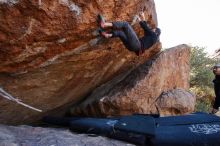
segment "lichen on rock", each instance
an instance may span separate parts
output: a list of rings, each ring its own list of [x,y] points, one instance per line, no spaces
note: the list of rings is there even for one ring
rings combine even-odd
[[[78,6],[73,2],[69,0],[59,0],[59,3],[64,5],[68,7],[70,11],[75,12],[77,16],[79,16],[81,12],[82,11],[80,7]]]
[[[0,4],[7,4],[11,6],[19,2],[19,0],[0,0]]]

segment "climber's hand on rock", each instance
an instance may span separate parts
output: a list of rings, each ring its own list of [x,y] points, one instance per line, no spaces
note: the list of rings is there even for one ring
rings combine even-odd
[[[146,21],[144,12],[142,12],[144,11],[140,12],[139,17],[140,15],[140,19],[143,21]]]
[[[141,20],[141,19],[137,14],[137,21],[140,22]]]

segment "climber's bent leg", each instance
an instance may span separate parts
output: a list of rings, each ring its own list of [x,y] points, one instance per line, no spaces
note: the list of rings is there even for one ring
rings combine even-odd
[[[127,23],[129,22],[125,22],[117,21],[118,22],[113,22],[112,25],[113,25],[113,29],[121,29],[124,33],[126,36],[127,40],[126,42],[128,47],[127,48],[131,51],[137,52],[138,51],[141,49],[141,45],[139,40],[135,32],[132,27]]]
[[[128,50],[130,50],[129,47],[128,43],[129,45],[128,39],[124,32],[120,30],[114,30],[112,33],[112,37],[119,37],[120,39]]]

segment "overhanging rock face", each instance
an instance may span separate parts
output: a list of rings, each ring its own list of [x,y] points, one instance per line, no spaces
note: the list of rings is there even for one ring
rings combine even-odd
[[[159,52],[161,47],[159,43],[145,52],[143,56],[139,57],[125,49],[121,42],[117,39],[105,40],[101,40],[94,36],[94,32],[97,26],[96,21],[97,14],[101,13],[105,16],[107,21],[111,21],[122,20],[131,22],[134,15],[138,13],[144,6],[147,8],[146,15],[152,16],[148,20],[151,27],[157,26],[157,19],[154,2],[153,0],[119,0],[121,1],[110,0],[106,1],[102,0],[82,0],[78,1],[74,0],[44,0],[39,1],[35,0],[0,0],[0,86],[11,95],[20,99],[24,102],[39,109],[43,110],[43,113],[39,113],[2,98],[0,98],[0,123],[16,124],[35,121],[41,118],[45,113],[60,107],[67,107],[67,105],[78,102],[97,87],[116,76],[122,73],[126,73],[145,61]],[[141,29],[137,23],[134,27],[140,36]]]
[[[181,45],[167,50],[166,50],[155,56],[152,60],[147,61],[131,72],[125,77],[119,76],[101,87],[95,90],[83,103],[72,108],[71,113],[74,115],[101,116],[112,116],[127,115],[135,113],[154,114],[170,115],[181,114],[194,111],[195,97],[189,93],[184,93],[188,97],[182,98],[183,92],[176,90],[175,92],[178,97],[171,96],[168,98],[159,97],[162,93],[176,88],[189,89],[189,70],[190,72],[189,64],[190,48],[186,45]],[[188,102],[191,102],[189,108],[185,108]],[[184,104],[181,106],[173,107],[179,104]],[[171,112],[173,108],[177,112]],[[168,103],[169,100],[169,105],[164,103]],[[193,98],[190,101],[189,98]],[[192,96],[188,96],[189,94]]]
[[[112,59],[111,57],[113,52],[119,56],[128,57],[126,52],[119,43],[114,41],[92,47],[96,42],[96,38],[92,35],[97,27],[96,20],[97,14],[101,13],[104,15],[107,21],[118,21],[116,20],[132,22],[133,17],[144,7],[148,8],[146,14],[150,16],[148,21],[153,28],[157,25],[157,19],[153,0],[136,0],[132,1],[128,0],[122,0],[118,1],[112,0],[107,1],[101,0],[95,0],[91,1],[83,0],[79,1],[69,0],[52,0],[48,1],[28,0],[4,0],[0,2],[0,41],[1,45],[0,62],[1,60],[0,68],[0,72],[14,73],[21,72],[25,72],[40,66],[45,66],[57,60],[60,56],[64,56],[70,53],[75,54],[74,58],[77,58],[81,55],[80,52],[87,52],[83,55],[86,57],[90,56],[93,59],[99,59],[100,56],[105,56],[106,59]],[[112,48],[112,51],[107,51],[108,49]],[[82,59],[82,61],[86,61],[86,59]],[[94,52],[92,55],[90,51]],[[102,51],[98,49],[103,49]]]

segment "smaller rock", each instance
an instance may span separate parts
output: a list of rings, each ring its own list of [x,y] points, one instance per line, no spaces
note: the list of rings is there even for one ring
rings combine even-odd
[[[175,89],[164,92],[163,92],[159,98],[158,98],[156,102],[156,106],[160,115],[162,116],[175,115],[179,115],[193,112],[194,110],[196,99],[196,97],[191,93],[182,89]]]

